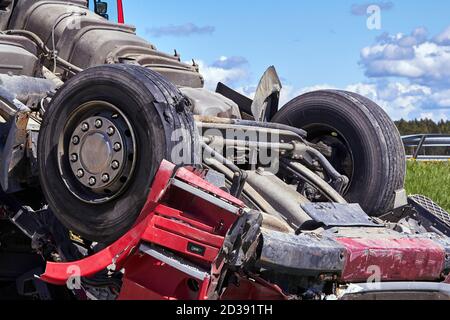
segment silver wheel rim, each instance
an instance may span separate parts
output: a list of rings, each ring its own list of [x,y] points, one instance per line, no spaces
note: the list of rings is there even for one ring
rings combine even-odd
[[[84,202],[92,204],[99,204],[108,202],[120,196],[129,184],[134,172],[137,152],[135,134],[128,118],[115,105],[102,101],[94,101],[83,104],[71,114],[59,139],[58,150],[58,164],[62,178],[70,193]]]

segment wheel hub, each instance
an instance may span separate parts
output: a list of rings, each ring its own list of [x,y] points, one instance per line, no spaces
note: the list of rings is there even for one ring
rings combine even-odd
[[[125,115],[114,106],[106,102],[94,101],[81,106],[73,115],[66,125],[66,129],[61,138],[59,147],[60,153],[60,165],[62,177],[71,193],[82,200],[91,203],[103,203],[116,197],[125,189],[134,171],[136,156],[136,146],[135,137],[131,126]]]
[[[90,117],[81,123],[74,131],[69,149],[72,171],[74,175],[78,177],[80,183],[86,187],[94,189],[106,188],[113,183],[121,173],[125,163],[124,142],[119,130],[113,122],[106,118],[102,117]]]

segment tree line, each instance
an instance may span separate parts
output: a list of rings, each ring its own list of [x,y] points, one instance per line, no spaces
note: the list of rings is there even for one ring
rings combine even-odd
[[[446,121],[442,120],[436,123],[432,120],[427,119],[423,120],[412,120],[408,121],[403,119],[395,122],[402,136],[408,135],[421,134],[450,134],[450,121]]]

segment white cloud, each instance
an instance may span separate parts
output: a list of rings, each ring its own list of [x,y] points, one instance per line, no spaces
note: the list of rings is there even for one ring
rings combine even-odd
[[[361,54],[361,64],[365,68],[365,72],[368,77],[375,78],[397,77],[406,78],[412,82],[432,86],[448,86],[450,83],[450,28],[439,35],[433,40],[428,38],[428,34],[425,28],[418,28],[409,35],[400,34],[392,35],[385,34],[378,39],[378,43],[362,49]]]
[[[361,90],[385,108],[393,118],[401,117],[408,118],[429,118],[434,120],[447,119],[450,112],[450,27],[431,39],[426,29],[421,27],[416,29],[409,35],[400,33],[392,35],[384,34],[378,38],[376,43],[361,50],[361,63],[368,77],[377,80],[369,84],[353,86],[354,91]]]
[[[441,33],[434,38],[434,41],[439,44],[444,45],[450,45],[450,26],[449,26]]]
[[[395,120],[402,118],[408,119],[418,115],[424,106],[431,102],[432,98],[432,90],[428,87],[417,85],[411,85],[399,82],[391,82],[389,83],[374,83],[368,84],[361,83],[348,86],[346,90],[358,93],[369,98],[379,105]]]
[[[444,90],[436,92],[433,95],[433,99],[437,106],[444,108],[450,108],[450,89],[446,89],[448,90]]]
[[[201,60],[195,62],[199,65],[200,72],[205,79],[205,88],[211,90],[215,90],[219,82],[223,83],[230,86],[235,86],[241,82],[247,80],[249,76],[249,73],[246,61],[246,59],[244,63],[244,58],[240,59],[236,57],[228,58],[222,55],[217,61],[210,65]]]
[[[172,36],[173,37],[188,37],[192,35],[212,35],[215,31],[215,26],[198,26],[193,23],[186,23],[181,25],[170,25],[158,27],[150,28],[146,29],[146,33],[154,37]]]
[[[226,69],[230,69],[242,67],[246,65],[248,65],[248,61],[245,57],[239,56],[225,57],[227,56],[221,56],[218,60],[214,62],[212,66],[221,68]]]

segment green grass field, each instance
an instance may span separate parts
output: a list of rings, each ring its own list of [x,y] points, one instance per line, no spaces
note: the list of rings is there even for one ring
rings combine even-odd
[[[421,194],[430,198],[449,212],[450,212],[450,162],[418,162],[408,161],[408,172],[407,176],[406,187],[408,194]]]

